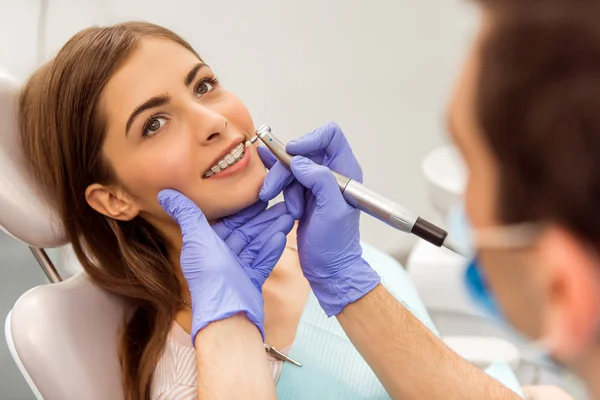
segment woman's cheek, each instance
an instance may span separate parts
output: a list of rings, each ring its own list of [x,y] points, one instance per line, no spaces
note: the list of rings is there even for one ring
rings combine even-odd
[[[167,151],[162,154],[151,157],[144,157],[144,159],[131,160],[130,169],[136,172],[133,174],[128,174],[127,182],[124,182],[129,192],[139,201],[142,208],[143,209],[153,214],[158,212],[162,215],[162,209],[159,204],[157,196],[160,191],[164,189],[172,189],[184,193],[189,190],[190,172],[186,164],[186,160],[180,155],[179,159]]]
[[[144,169],[152,179],[156,179],[157,183],[169,186],[173,189],[180,190],[184,189],[187,181],[188,183],[195,172],[198,177],[200,172],[193,169],[197,168],[193,162],[189,146],[178,145],[176,146],[172,145],[162,149],[159,149],[147,158]]]

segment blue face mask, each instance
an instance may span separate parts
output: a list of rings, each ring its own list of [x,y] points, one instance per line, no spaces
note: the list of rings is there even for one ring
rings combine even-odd
[[[526,223],[491,228],[475,231],[469,222],[464,207],[455,207],[449,215],[449,234],[461,252],[466,255],[469,261],[464,277],[468,293],[477,305],[493,317],[497,319],[503,319],[500,309],[486,282],[485,272],[480,267],[477,256],[478,248],[504,249],[508,250],[528,247],[534,244],[540,232],[540,224]]]
[[[473,236],[473,231],[466,215],[464,207],[458,205],[450,212],[448,220],[449,230],[450,234],[459,248],[468,258],[468,265],[464,276],[467,292],[474,303],[491,317],[498,319],[502,319],[501,313],[496,301],[490,291],[485,279],[484,273],[479,266]]]
[[[477,258],[475,257],[471,259],[471,260],[465,272],[465,280],[466,288],[472,300],[490,316],[494,318],[494,319],[503,320],[503,317],[499,307],[493,295],[492,295],[485,279],[484,273],[479,266]]]

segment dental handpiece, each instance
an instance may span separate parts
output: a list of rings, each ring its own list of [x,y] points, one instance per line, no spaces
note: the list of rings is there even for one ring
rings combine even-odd
[[[331,170],[336,180],[345,200],[354,207],[376,218],[394,228],[403,232],[413,234],[438,247],[444,247],[456,253],[461,254],[460,248],[454,244],[446,231],[413,213],[402,206],[366,187],[362,184]],[[293,156],[287,153],[285,144],[275,137],[268,125],[262,125],[248,142],[254,143],[259,139],[275,156],[283,164],[289,168]]]

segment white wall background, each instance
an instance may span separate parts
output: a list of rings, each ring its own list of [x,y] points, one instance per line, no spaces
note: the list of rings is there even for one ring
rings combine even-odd
[[[420,162],[427,152],[445,140],[445,107],[455,74],[475,26],[475,8],[465,0],[311,0],[296,1],[274,0],[169,0],[48,0],[47,23],[38,43],[36,31],[41,0],[0,0],[2,7],[0,30],[0,63],[19,78],[24,78],[37,66],[36,47],[43,58],[52,56],[73,33],[92,24],[108,24],[131,19],[152,21],[172,29],[187,39],[214,69],[225,85],[243,99],[253,114],[256,125],[268,122],[283,139],[289,139],[309,131],[328,120],[334,120],[342,126],[363,166],[368,185],[427,217],[432,217],[425,191],[425,183],[420,171]],[[362,238],[382,249],[397,255],[404,254],[413,242],[408,236],[397,232],[370,218],[363,218]]]

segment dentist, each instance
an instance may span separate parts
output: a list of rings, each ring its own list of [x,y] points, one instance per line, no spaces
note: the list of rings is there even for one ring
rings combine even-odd
[[[449,128],[470,170],[465,196],[467,215],[473,230],[472,261],[468,277],[473,293],[495,313],[502,315],[522,333],[544,345],[549,354],[579,375],[596,399],[600,399],[600,241],[600,161],[600,2],[563,0],[482,1],[482,25],[467,61],[449,109]],[[263,150],[261,156],[270,170],[259,197],[265,202],[284,190],[288,211],[299,220],[298,245],[302,270],[325,312],[336,318],[393,399],[518,399],[516,395],[455,354],[379,284],[379,278],[362,256],[359,235],[359,212],[345,202],[329,168],[361,182],[362,172],[340,127],[330,123],[305,136],[288,144],[287,151],[295,155],[290,172]],[[255,326],[254,349],[260,344],[260,285],[249,286],[247,280],[223,281],[229,292],[244,300],[236,321],[206,314],[203,320],[213,322],[196,336],[196,342],[209,346],[217,340],[210,335],[211,329],[229,337],[237,337],[234,324]],[[206,387],[233,398],[273,398],[274,392],[263,379],[264,388],[255,383],[245,395],[230,387],[207,379]],[[252,359],[251,351],[240,345],[238,359]],[[192,263],[195,270],[204,271],[210,263],[204,260]],[[268,270],[273,261],[260,261],[260,271]],[[221,257],[222,261],[236,266],[236,259]],[[274,243],[271,254],[278,254],[280,244]],[[211,301],[199,295],[195,302]]]
[[[470,170],[465,195],[466,209],[472,230],[471,261],[466,278],[471,292],[493,313],[504,317],[521,332],[545,349],[546,354],[575,372],[587,385],[594,399],[600,399],[600,212],[600,51],[600,2],[559,0],[481,1],[483,14],[481,27],[461,75],[449,111],[449,129]],[[464,399],[500,399],[514,396],[448,351],[377,282],[377,276],[361,257],[357,211],[346,204],[328,167],[359,181],[362,177],[359,166],[341,130],[333,123],[288,144],[287,151],[296,156],[290,168],[295,181],[310,191],[300,219],[298,244],[302,269],[324,310],[338,319],[344,330],[393,398]],[[263,200],[270,199],[289,183],[289,171],[275,162],[260,193]],[[301,196],[293,199],[288,188],[288,207],[302,201]]]

